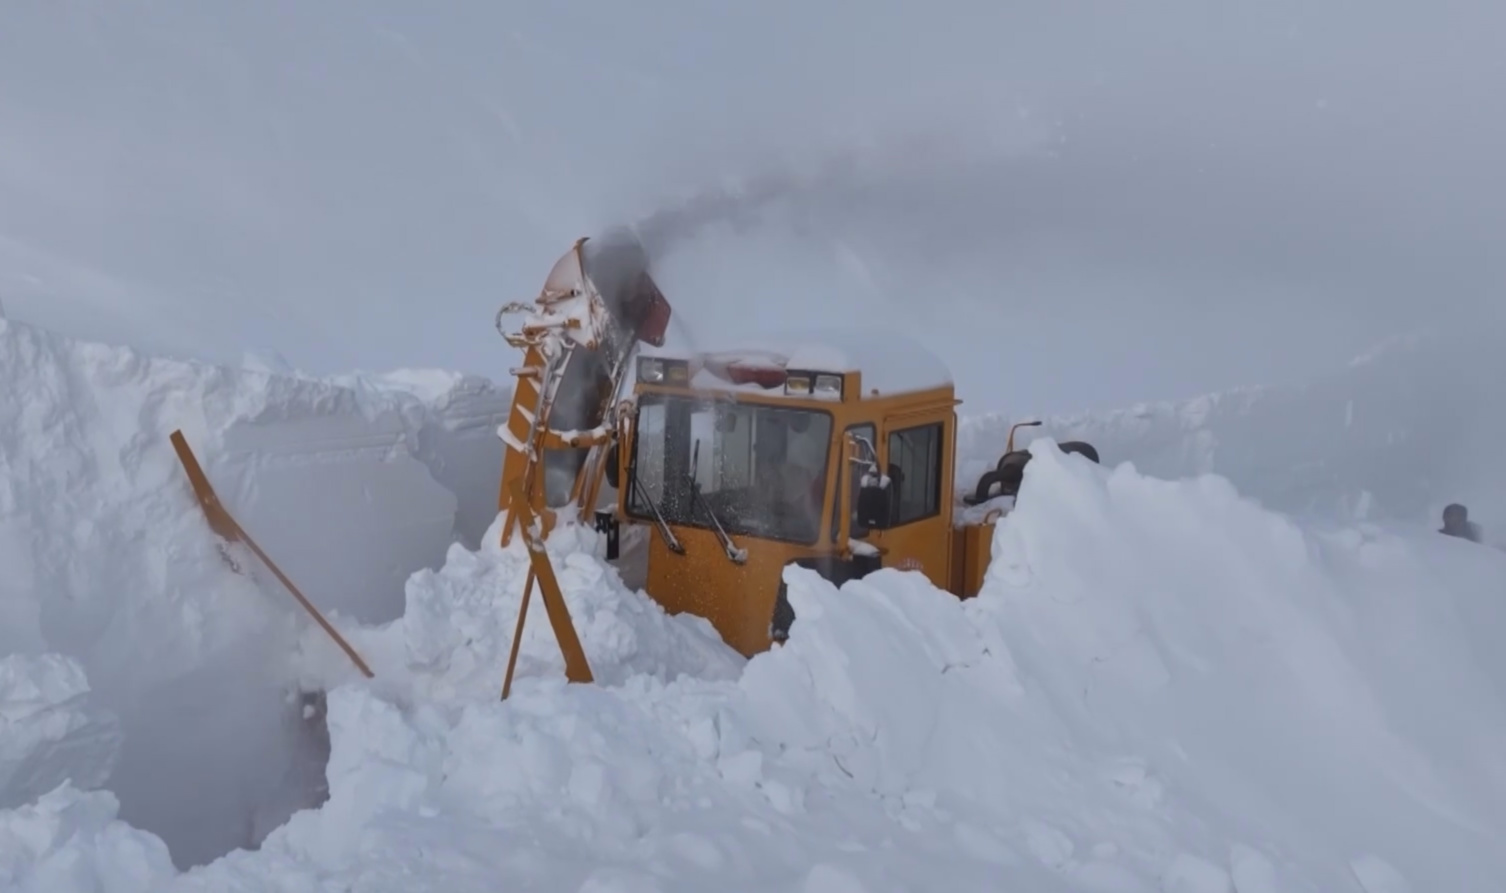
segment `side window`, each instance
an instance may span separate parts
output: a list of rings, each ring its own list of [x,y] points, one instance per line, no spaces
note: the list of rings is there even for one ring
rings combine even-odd
[[[646,515],[650,512],[649,501],[657,505],[665,500],[665,476],[666,406],[661,402],[643,401],[638,410],[633,442],[634,452],[630,460],[630,480],[623,484],[629,488],[628,508],[632,512]]]
[[[940,506],[942,470],[941,455],[943,426],[940,422],[891,432],[888,439],[888,472],[893,480],[893,524],[900,525],[920,520],[939,513]]]

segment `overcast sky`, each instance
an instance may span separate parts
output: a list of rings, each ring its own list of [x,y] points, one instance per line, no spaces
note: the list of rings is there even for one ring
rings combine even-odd
[[[691,0],[316,4],[277,0],[63,0],[6,4],[0,15],[0,299],[9,315],[90,337],[218,358],[269,348],[311,373],[430,365],[501,376],[516,359],[491,327],[499,303],[535,294],[551,264],[576,236],[650,219],[675,237],[656,263],[686,339],[712,347],[753,329],[860,319],[909,331],[951,361],[969,409],[1072,410],[1304,377],[1335,366],[1391,333],[1501,313],[1506,199],[1506,8],[1482,2],[1051,3],[768,0],[736,6]]]

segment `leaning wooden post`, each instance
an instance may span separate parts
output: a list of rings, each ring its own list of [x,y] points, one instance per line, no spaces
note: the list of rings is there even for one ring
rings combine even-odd
[[[536,516],[524,496],[524,480],[520,477],[513,480],[510,487],[511,499],[507,529],[516,523],[530,557],[529,584],[525,589],[503,689],[503,700],[508,696],[532,583],[536,582],[565,664],[566,678],[573,683],[591,683],[593,677],[544,544],[537,538],[533,529]]]
[[[535,582],[535,573],[530,566],[521,602],[520,609],[511,646],[501,694],[501,700],[506,700],[509,695],[518,656],[528,608]]]
[[[317,623],[347,655],[366,678],[373,678],[374,674],[356,651],[323,616],[229,513],[214,490],[180,430],[175,430],[169,437],[188,477],[196,497],[212,530],[227,541],[244,543],[272,572]]]

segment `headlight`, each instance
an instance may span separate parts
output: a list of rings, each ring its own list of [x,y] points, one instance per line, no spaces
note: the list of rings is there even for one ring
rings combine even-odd
[[[818,374],[815,378],[814,395],[821,397],[840,397],[843,389],[843,376],[831,374]]]
[[[786,382],[786,394],[792,396],[811,397],[840,400],[843,392],[844,379],[842,375],[833,373],[803,372],[793,372],[788,374]]]
[[[687,360],[661,357],[640,357],[638,361],[638,382],[648,384],[660,384],[676,387],[684,387],[690,384],[689,364]]]

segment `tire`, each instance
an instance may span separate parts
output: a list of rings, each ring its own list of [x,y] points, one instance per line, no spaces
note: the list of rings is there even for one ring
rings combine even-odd
[[[882,567],[881,557],[874,556],[855,556],[851,561],[843,561],[829,557],[797,559],[788,563],[816,571],[818,575],[839,587],[848,580],[859,579]],[[781,575],[769,628],[770,639],[777,644],[787,640],[789,631],[796,618],[795,613],[788,599],[787,585]]]
[[[770,637],[773,642],[781,643],[787,640],[789,630],[795,619],[794,611],[789,603],[787,593],[787,584],[781,579],[777,592],[775,604],[770,626]]]
[[[1000,458],[995,470],[996,479],[1000,486],[1000,495],[1014,496],[1018,494],[1019,489],[1022,484],[1024,468],[1032,458],[1032,454],[1023,450],[1017,450],[1006,454]]]
[[[1059,449],[1066,454],[1076,454],[1083,455],[1095,464],[1101,464],[1098,451],[1090,443],[1083,441],[1070,441],[1059,444]]]
[[[971,504],[979,504],[993,498],[989,491],[997,484],[999,488],[998,496],[1017,496],[1022,485],[1024,469],[1033,456],[1028,450],[1016,450],[1005,454],[998,461],[995,470],[982,476],[972,497],[965,501]],[[1095,447],[1084,441],[1068,441],[1057,445],[1063,454],[1079,454],[1096,464],[1101,464],[1099,454]]]
[[[990,492],[995,485],[999,483],[998,471],[990,471],[983,473],[976,486],[974,493],[964,496],[964,503],[968,505],[979,505],[992,498]]]

